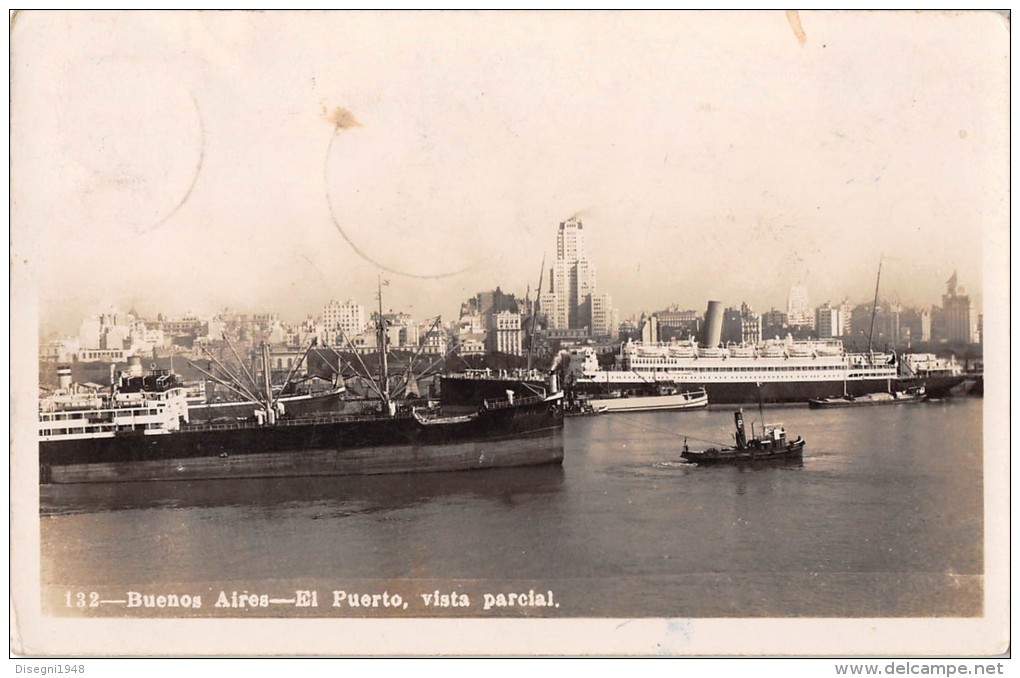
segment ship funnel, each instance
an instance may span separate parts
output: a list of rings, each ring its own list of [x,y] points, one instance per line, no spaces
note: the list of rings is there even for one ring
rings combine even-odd
[[[549,370],[550,373],[554,373],[560,371],[565,373],[570,365],[571,355],[565,348],[557,353]]]
[[[140,356],[133,356],[129,358],[127,371],[130,376],[135,377],[143,375],[141,360]]]
[[[715,301],[709,301],[706,313],[704,326],[700,343],[704,347],[713,348],[717,347],[721,344],[723,315],[721,302]]]
[[[641,329],[642,335],[642,343],[649,344],[657,344],[659,341],[659,335],[658,320],[657,316],[653,315],[646,320]]]
[[[59,387],[62,391],[67,392],[70,390],[72,382],[72,377],[71,366],[59,366],[57,372]]]

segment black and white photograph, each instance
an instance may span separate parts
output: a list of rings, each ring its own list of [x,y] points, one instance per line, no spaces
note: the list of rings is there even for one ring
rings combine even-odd
[[[24,656],[999,656],[1010,648],[1009,618],[1009,12],[988,11],[27,11],[10,18],[11,541],[12,651]]]

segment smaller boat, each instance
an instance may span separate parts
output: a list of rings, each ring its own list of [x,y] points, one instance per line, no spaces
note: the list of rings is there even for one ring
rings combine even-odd
[[[672,386],[660,386],[652,393],[614,391],[605,397],[593,397],[587,400],[588,405],[597,410],[612,412],[638,412],[660,410],[682,410],[703,408],[708,406],[708,395],[704,389],[682,392]]]
[[[682,457],[685,461],[702,465],[715,464],[761,462],[800,459],[805,445],[804,439],[800,437],[789,442],[783,424],[766,424],[759,435],[754,435],[753,430],[750,440],[746,436],[742,410],[734,413],[736,429],[734,446],[713,448],[698,451],[690,450],[685,439]]]
[[[809,399],[809,405],[810,409],[829,409],[886,405],[892,405],[923,402],[928,398],[924,386],[910,387],[903,391],[869,393],[861,396],[846,395],[833,397]]]
[[[605,413],[608,408],[602,407],[595,407],[587,402],[579,402],[570,407],[564,408],[563,416],[570,417],[593,416]]]

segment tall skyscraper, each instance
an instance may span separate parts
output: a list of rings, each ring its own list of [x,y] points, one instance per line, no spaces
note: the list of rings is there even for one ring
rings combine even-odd
[[[560,223],[557,238],[557,260],[576,261],[586,258],[586,252],[583,227],[583,223],[578,219],[572,217],[566,221]]]
[[[607,332],[607,326],[612,317],[611,309],[607,309],[608,297],[599,300],[596,293],[596,271],[594,263],[587,257],[583,226],[579,219],[571,218],[559,224],[557,236],[557,257],[550,270],[550,289],[540,296],[541,311],[545,314],[550,329],[587,329],[592,334],[611,334],[611,330]]]
[[[788,323],[792,326],[814,325],[814,316],[813,311],[810,306],[807,287],[801,284],[791,286],[788,299],[788,307],[787,311],[788,319]]]
[[[543,300],[543,310],[546,314],[551,329],[567,329],[576,326],[576,307],[573,303],[576,299],[576,275],[573,262],[561,259],[557,259],[553,264],[550,274],[550,291],[545,295],[547,299],[552,299],[552,303],[548,305]]]
[[[616,335],[618,330],[618,315],[616,311],[612,306],[612,302],[611,295],[606,293],[591,295],[591,311],[592,319],[591,332],[593,336],[612,337]]]
[[[571,327],[578,329],[585,327],[592,328],[593,297],[596,289],[596,282],[595,267],[589,259],[579,259],[573,269],[576,275],[574,285],[576,292],[571,304],[572,308]]]
[[[946,284],[946,292],[942,299],[943,303],[938,315],[937,330],[937,339],[949,341],[964,341],[969,343],[975,341],[975,309],[964,289],[958,285],[957,275],[955,271]]]
[[[549,291],[543,291],[539,299],[540,312],[545,315],[549,329],[565,329],[569,327],[569,318],[565,295],[559,295],[550,289]]]

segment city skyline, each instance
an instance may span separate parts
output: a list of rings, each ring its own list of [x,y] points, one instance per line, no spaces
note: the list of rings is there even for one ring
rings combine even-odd
[[[182,307],[182,310],[159,308],[143,300],[127,305],[114,303],[102,308],[80,309],[65,318],[63,327],[41,327],[40,337],[74,334],[83,320],[113,313],[125,314],[135,311],[140,318],[154,318],[159,315],[168,318],[213,318],[225,313],[250,315],[271,314],[287,324],[295,325],[312,318],[328,325],[331,314],[340,314],[341,308],[353,304],[363,315],[367,312],[374,317],[376,299],[366,305],[362,299],[333,295],[319,307],[301,315],[288,316],[279,309],[260,306],[255,302],[250,308],[220,308],[196,310],[193,304]],[[734,300],[705,299],[699,307],[696,303],[687,306],[674,302],[655,308],[644,308],[626,315],[618,314],[618,321],[632,321],[644,316],[679,310],[702,313],[709,302],[716,301],[728,310],[742,308],[759,314],[778,312],[788,316],[788,303],[759,306],[748,304],[746,299]],[[969,295],[967,286],[955,284],[958,278],[956,271],[944,284],[940,298],[926,303],[905,303],[895,293],[891,296],[878,291],[878,308],[894,306],[921,311],[944,308],[946,304],[946,286],[950,284],[962,295]],[[872,298],[856,299],[845,295],[835,300],[827,299],[823,302],[807,302],[807,315],[791,324],[813,323],[816,311],[844,306],[851,307],[872,305],[876,300]],[[446,326],[457,325],[457,312],[441,316],[417,315],[414,319],[431,321],[440,316]],[[791,286],[787,299],[796,290],[798,294],[810,293],[809,286],[798,283]],[[408,310],[386,304],[385,313],[402,313]],[[982,307],[972,301],[974,319],[983,314]],[[543,317],[548,313],[544,310],[540,310]],[[521,316],[526,315],[522,305]],[[523,297],[522,293],[511,291]]]
[[[852,303],[847,299],[835,306],[827,302],[786,312],[773,308],[759,313],[742,301],[740,308],[709,299],[707,308],[724,309],[723,322],[725,341],[759,343],[768,337],[761,331],[767,325],[770,335],[796,329],[799,337],[851,339],[869,334],[867,317],[877,317],[876,333],[885,337],[918,341],[960,341],[982,343],[982,313],[976,308],[955,274],[947,282],[940,306],[916,307],[881,298],[865,303]],[[366,307],[347,298],[342,304],[333,298],[318,312],[296,322],[264,309],[249,314],[226,309],[208,314],[144,314],[133,308],[126,311],[114,308],[83,316],[77,328],[80,347],[94,349],[112,343],[115,348],[127,347],[127,336],[149,342],[148,331],[157,329],[215,339],[223,330],[224,322],[248,321],[265,324],[273,332],[283,332],[270,342],[301,346],[313,335],[321,345],[347,346],[349,340],[364,348],[366,336],[373,337],[377,310],[366,315]],[[416,318],[392,307],[383,313],[395,344],[416,346],[425,328],[441,328],[452,335],[469,335],[483,342],[486,334],[505,329],[523,330],[522,320],[530,316],[530,303],[516,301],[514,294],[497,290],[483,291],[462,303],[459,318],[442,324],[442,317]],[[558,327],[539,309],[544,325],[540,331],[555,334],[568,329],[572,340],[615,341],[632,332],[644,333],[643,320],[658,320],[665,326],[694,328],[708,316],[695,309],[682,309],[675,304],[640,317],[632,317],[603,330],[596,327]],[[800,284],[791,287],[790,298],[806,303],[807,288]],[[900,337],[901,318],[905,326],[916,325],[908,335]],[[53,333],[43,339],[75,339],[66,334]],[[104,327],[116,330],[112,338],[99,330]],[[131,329],[132,324],[139,324],[140,338]],[[196,334],[197,328],[204,324],[208,327]],[[401,333],[408,331],[406,342]]]
[[[982,240],[1007,223],[1007,63],[992,51],[967,49],[968,61],[955,59],[939,14],[806,13],[800,18],[807,40],[801,43],[782,12],[763,13],[501,15],[490,23],[477,15],[426,13],[387,22],[389,41],[364,44],[358,32],[379,19],[370,13],[304,26],[302,45],[287,42],[277,24],[301,17],[197,15],[85,15],[74,40],[65,39],[66,26],[40,13],[20,17],[45,39],[25,45],[26,59],[56,75],[50,80],[24,82],[15,63],[12,164],[13,261],[26,261],[43,329],[64,329],[82,309],[137,306],[145,312],[273,309],[292,321],[318,312],[331,298],[352,298],[370,307],[380,272],[390,281],[385,304],[419,316],[454,318],[460,300],[486,288],[536,292],[543,256],[551,262],[553,229],[572,216],[584,219],[589,257],[623,318],[668,307],[702,308],[707,301],[784,309],[791,284],[804,282],[815,305],[871,299],[879,259],[883,261],[881,297],[919,306],[935,305],[954,270],[980,309],[985,288]],[[1002,30],[996,15],[975,13],[954,18],[972,24],[969,36]],[[460,34],[456,46],[436,36]]]

